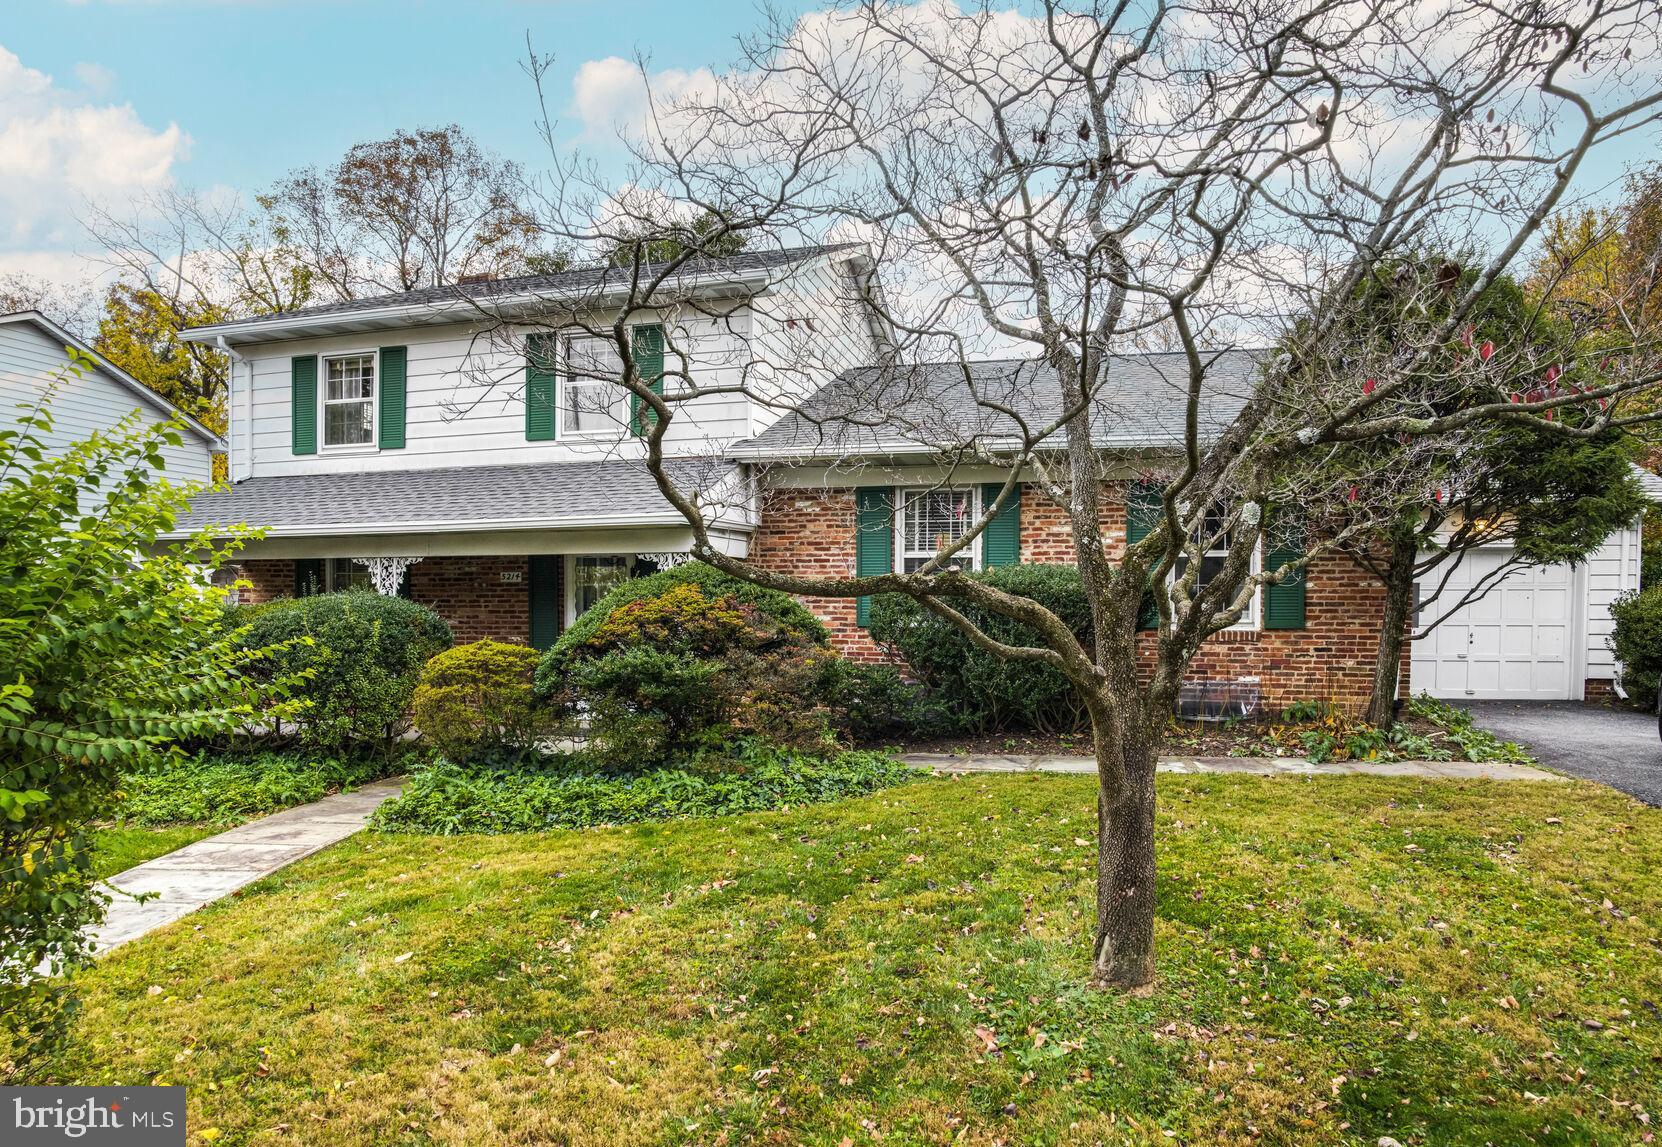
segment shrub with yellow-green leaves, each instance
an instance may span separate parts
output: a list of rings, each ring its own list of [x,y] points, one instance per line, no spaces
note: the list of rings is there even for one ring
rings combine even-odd
[[[539,711],[532,696],[532,677],[540,655],[527,646],[497,642],[487,639],[446,650],[427,660],[412,698],[413,721],[422,736],[454,763],[504,751],[520,753],[533,747],[540,731]]]

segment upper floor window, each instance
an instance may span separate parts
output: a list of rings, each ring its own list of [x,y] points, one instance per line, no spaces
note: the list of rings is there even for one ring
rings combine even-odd
[[[978,493],[974,490],[929,488],[901,491],[897,521],[902,572],[916,572],[940,551],[963,537],[977,521],[980,513]],[[955,554],[950,561],[966,569],[980,568],[981,537],[977,537],[969,546]]]
[[[325,384],[323,392],[323,443],[324,447],[373,445],[375,441],[375,354],[356,354],[324,358]]]
[[[593,337],[572,337],[566,342],[567,368],[563,378],[561,404],[561,433],[576,435],[617,435],[623,433],[628,421],[628,391],[621,384],[624,366],[615,341],[609,338]]]

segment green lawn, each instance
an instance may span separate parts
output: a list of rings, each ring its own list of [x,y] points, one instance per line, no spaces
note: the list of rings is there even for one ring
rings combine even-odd
[[[100,878],[105,878],[218,832],[217,828],[201,825],[178,825],[152,828],[121,826],[96,830],[92,837],[93,871]]]
[[[1081,988],[1090,948],[1093,788],[1089,777],[1005,777],[929,781],[842,803],[739,818],[524,836],[431,838],[361,835],[113,956],[83,978],[87,999],[69,1052],[50,1069],[57,1082],[184,1082],[194,1139],[210,1128],[224,1144],[959,1144],[1232,1143],[1577,1144],[1638,1142],[1662,1104],[1662,815],[1593,785],[1162,776],[1160,982],[1152,997],[1127,999]]]

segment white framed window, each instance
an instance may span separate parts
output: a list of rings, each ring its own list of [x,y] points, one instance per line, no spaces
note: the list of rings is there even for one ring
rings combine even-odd
[[[615,341],[609,338],[573,335],[565,340],[565,369],[561,372],[560,429],[562,436],[621,436],[627,428],[629,420],[629,391],[620,383],[625,368]]]
[[[332,593],[353,590],[373,591],[373,584],[368,567],[349,558],[328,558],[323,563],[324,591]]]
[[[1226,508],[1220,504],[1208,510],[1194,536],[1196,542],[1205,544],[1207,548],[1201,553],[1200,566],[1192,593],[1198,595],[1201,589],[1210,584],[1223,570],[1233,538],[1234,530],[1224,528],[1228,515]],[[1252,595],[1240,619],[1229,628],[1233,630],[1251,630],[1259,628],[1261,586]],[[1261,546],[1253,549],[1248,572],[1249,577],[1261,572]],[[1174,580],[1182,576],[1187,566],[1188,556],[1180,556],[1170,577]]]
[[[615,587],[633,576],[633,555],[569,555],[565,575],[566,597],[566,624],[570,625]]]
[[[323,357],[324,383],[321,394],[322,447],[327,448],[374,448],[376,441],[376,356],[374,351]]]
[[[927,488],[900,491],[896,525],[897,544],[901,572],[914,573],[939,552],[968,533],[980,516],[980,494],[976,489]],[[971,544],[954,555],[952,561],[966,569],[980,569],[982,537],[977,536]]]

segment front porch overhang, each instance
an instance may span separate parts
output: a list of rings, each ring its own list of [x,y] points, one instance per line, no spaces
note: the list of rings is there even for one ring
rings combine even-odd
[[[341,557],[359,558],[563,554],[636,554],[691,553],[695,550],[692,529],[684,523],[658,522],[631,524],[590,523],[550,528],[384,531],[350,530],[269,536],[248,542],[236,560],[299,559]],[[722,527],[710,530],[711,542],[720,553],[739,558],[748,557],[750,529]]]

